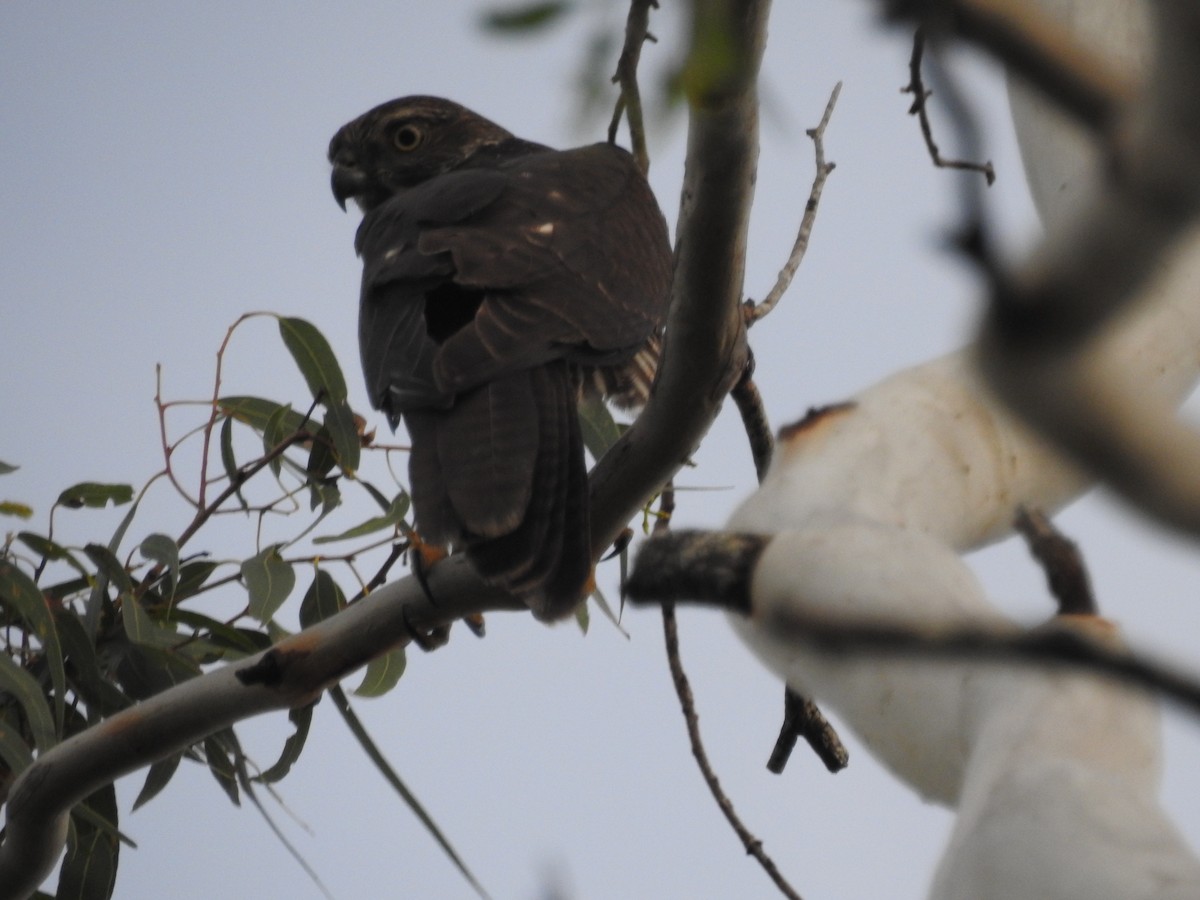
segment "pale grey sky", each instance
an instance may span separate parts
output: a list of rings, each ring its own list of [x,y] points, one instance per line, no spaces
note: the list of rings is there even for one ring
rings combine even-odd
[[[329,193],[326,143],[336,128],[374,104],[406,93],[441,93],[474,108],[523,136],[561,146],[603,138],[603,120],[578,129],[573,78],[592,26],[623,20],[623,3],[589,3],[574,23],[536,40],[486,38],[477,27],[480,3],[434,3],[7,4],[0,16],[0,282],[4,291],[0,459],[23,467],[0,482],[0,494],[46,511],[60,488],[82,479],[140,483],[161,465],[153,398],[155,363],[160,361],[167,397],[202,397],[210,390],[213,357],[228,325],[244,310],[268,309],[309,319],[329,337],[348,375],[352,403],[366,412],[354,341],[359,269],[351,244],[358,214],[342,215]],[[456,631],[450,646],[429,657],[413,652],[405,678],[390,696],[356,704],[372,733],[495,898],[534,898],[549,883],[576,897],[775,897],[774,890],[731,834],[695,772],[666,670],[657,615],[636,610],[625,615],[629,641],[597,617],[585,639],[571,625],[548,629],[523,616],[491,617],[486,641]],[[907,80],[907,37],[878,29],[867,1],[777,2],[764,72],[763,146],[746,291],[761,298],[787,255],[813,172],[808,139],[835,81],[846,83],[827,135],[827,155],[839,165],[828,184],[809,255],[784,305],[752,334],[761,388],[776,425],[963,341],[976,310],[976,281],[939,246],[953,211],[954,176],[931,169],[899,88]],[[921,898],[950,820],[897,785],[852,744],[852,767],[835,778],[801,748],[781,778],[763,768],[779,724],[782,691],[711,611],[682,613],[682,643],[711,757],[739,810],[805,898]],[[320,704],[307,751],[279,793],[309,834],[268,804],[336,897],[471,897],[470,891],[362,755],[328,703]],[[121,782],[122,828],[141,848],[123,851],[117,897],[320,896],[253,811],[232,809],[206,772],[188,765],[159,799],[130,816],[140,775]],[[1108,502],[1086,500],[1063,519],[1089,556],[1101,602],[1142,642],[1178,657],[1193,651],[1198,563]],[[680,494],[678,524],[715,527],[755,483],[735,414],[727,409],[680,485],[710,490]],[[1036,229],[1008,126],[1001,82],[989,67],[972,62],[970,88],[987,113],[988,143],[1000,177],[991,194],[1012,247],[1025,245]],[[227,390],[301,402],[305,389],[268,321],[240,331],[228,356]],[[1050,611],[1038,570],[1011,545],[979,556],[984,581],[1004,608],[1031,620]],[[1195,844],[1200,836],[1194,765],[1200,746],[1194,725],[1169,721],[1168,804]],[[683,122],[652,131],[652,184],[672,221],[682,176]],[[661,42],[644,51],[648,82],[681,52],[679,21],[669,9],[653,17]],[[241,729],[250,752],[266,766],[289,727],[281,713]],[[162,486],[152,493],[135,534],[180,529],[181,509]],[[117,516],[81,511],[58,519],[63,541],[82,541]],[[359,498],[330,523],[334,532],[372,513]]]

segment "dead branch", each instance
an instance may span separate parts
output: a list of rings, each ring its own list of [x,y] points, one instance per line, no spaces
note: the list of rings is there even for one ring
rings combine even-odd
[[[991,186],[995,180],[995,171],[991,161],[980,163],[958,159],[948,159],[942,156],[934,137],[926,103],[933,93],[925,87],[921,72],[925,46],[925,34],[921,27],[914,32],[913,48],[909,63],[910,81],[900,92],[912,94],[913,100],[908,111],[909,115],[917,116],[924,141],[934,167],[979,172],[984,176],[987,185]]]

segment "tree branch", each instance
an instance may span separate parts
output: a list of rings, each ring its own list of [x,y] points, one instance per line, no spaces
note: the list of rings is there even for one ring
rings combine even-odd
[[[1092,131],[1107,133],[1112,127],[1119,110],[1135,96],[1132,84],[1112,71],[1103,60],[1083,49],[1066,29],[1025,0],[880,0],[884,13],[892,19],[912,21],[925,28],[931,37],[957,37],[980,46],[1032,83]]]
[[[643,503],[681,467],[707,431],[744,364],[746,349],[740,308],[747,229],[757,155],[757,75],[764,47],[768,0],[697,2],[696,35],[718,17],[733,42],[732,64],[709,81],[696,85],[691,100],[689,144],[668,335],[658,386],[644,414],[602,460],[591,475],[593,551],[597,556],[612,542]],[[430,591],[439,601],[434,608],[413,576],[385,585],[361,602],[258,655],[199,676],[116,715],[44,753],[15,782],[9,796],[4,844],[0,846],[0,898],[27,896],[47,876],[63,846],[69,809],[98,787],[191,745],[216,731],[256,714],[302,705],[375,656],[408,642],[414,636],[475,612],[526,609],[518,601],[482,583],[463,557],[450,557],[428,572]],[[251,685],[237,677],[249,673]]]
[[[792,608],[772,613],[757,624],[784,641],[803,643],[823,652],[915,657],[928,660],[1004,663],[1025,662],[1086,671],[1117,682],[1142,687],[1170,699],[1200,718],[1200,678],[1164,664],[1096,641],[1077,632],[1048,626],[1023,632],[990,625],[971,627],[952,625],[934,628],[861,621],[831,620],[828,616],[803,614]],[[752,608],[751,587],[756,561],[773,537],[769,535],[752,535],[723,532],[681,531],[647,541],[638,555],[625,588],[626,597],[634,604],[645,605],[666,602],[697,602],[748,616]],[[707,570],[729,573],[724,577],[700,586],[691,572],[700,564]]]
[[[824,150],[824,136],[841,91],[842,83],[838,82],[833,88],[818,126],[805,131],[814,144],[815,166],[815,175],[794,244],[788,259],[779,273],[775,284],[765,299],[757,304],[747,301],[747,325],[751,325],[771,312],[787,291],[807,251],[824,187],[828,177],[836,167],[836,163],[826,161]]]
[[[964,160],[943,158],[933,136],[931,123],[929,118],[927,102],[932,92],[925,87],[921,71],[925,45],[925,34],[923,28],[917,28],[913,38],[913,48],[909,63],[910,81],[900,92],[912,94],[913,100],[908,113],[917,116],[924,141],[929,155],[935,167],[980,172],[984,177],[987,185],[991,186],[995,180],[995,172],[991,161],[980,163]]]
[[[676,269],[657,386],[642,414],[593,470],[590,481],[594,554],[598,555],[613,542],[633,513],[686,462],[714,421],[722,402],[744,369],[746,354],[744,326],[740,309],[749,218],[758,153],[756,79],[765,42],[769,0],[696,0],[693,15],[693,55],[708,27],[723,27],[731,45],[729,66],[690,86],[688,147],[676,248]]]
[[[624,45],[612,81],[620,85],[620,92],[608,130],[608,143],[615,143],[621,118],[624,113],[628,122],[632,153],[643,175],[649,172],[650,161],[646,143],[641,97],[637,77],[637,73],[642,47],[645,42],[652,39],[648,32],[649,11],[658,8],[658,0],[631,0],[626,26]]]
[[[197,677],[150,698],[53,747],[18,777],[8,797],[5,841],[0,847],[0,900],[27,897],[49,874],[65,841],[67,818],[72,807],[99,787],[181,750],[243,719],[266,712],[302,706],[373,657],[410,642],[413,635],[447,624],[469,613],[525,607],[499,590],[485,588],[463,558],[450,558],[429,573],[430,586],[439,603],[435,607],[412,576],[386,585],[342,612],[283,641],[264,652]]]

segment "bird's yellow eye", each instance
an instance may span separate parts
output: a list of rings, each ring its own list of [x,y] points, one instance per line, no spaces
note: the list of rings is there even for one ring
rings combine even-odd
[[[421,129],[414,125],[410,124],[405,124],[398,128],[393,135],[393,142],[398,149],[402,151],[411,151],[421,144],[423,137],[423,133]]]

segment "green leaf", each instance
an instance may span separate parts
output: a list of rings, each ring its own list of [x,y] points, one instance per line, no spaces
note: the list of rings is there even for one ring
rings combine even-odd
[[[227,794],[235,806],[240,806],[240,801],[235,764],[217,735],[206,737],[203,743],[207,763],[210,771],[220,786]]]
[[[41,753],[54,746],[56,739],[55,725],[49,706],[38,682],[6,653],[0,653],[0,693],[7,693],[12,696],[24,711],[36,748]]]
[[[33,755],[26,743],[12,727],[7,726],[3,719],[0,719],[0,761],[14,775],[19,774],[33,762]]]
[[[201,641],[208,643],[222,653],[222,657],[234,659],[253,654],[269,648],[272,642],[268,635],[260,631],[236,627],[193,611],[176,608],[172,613],[173,620],[197,632]]]
[[[290,408],[265,399],[249,396],[231,396],[218,399],[218,405],[226,415],[244,423],[260,432],[264,431],[272,416],[282,409],[286,410],[283,423],[286,434],[294,433],[304,427],[304,417]]]
[[[34,552],[46,559],[54,561],[65,561],[80,574],[86,577],[90,577],[90,573],[87,569],[70,551],[53,541],[43,536],[29,532],[19,532],[17,538]]]
[[[328,476],[336,463],[336,457],[333,450],[333,440],[327,424],[321,427],[314,436],[310,449],[309,457],[305,468],[308,478],[314,482],[318,482]]]
[[[13,501],[0,501],[0,514],[12,516],[24,519],[30,519],[33,515],[33,509],[27,505]]]
[[[329,344],[322,334],[310,323],[304,319],[281,317],[279,323],[281,336],[307,383],[313,397],[329,408],[339,404],[344,404],[348,395],[345,379]]]
[[[68,612],[62,612],[56,618],[61,643],[66,657],[71,663],[70,681],[74,689],[86,702],[89,723],[94,723],[104,716],[110,715],[130,705],[132,701],[101,672],[95,649],[84,630],[83,624],[78,617]]]
[[[171,648],[178,644],[181,638],[175,630],[154,619],[130,593],[124,593],[121,598],[122,623],[127,637],[135,644],[152,647]]]
[[[272,766],[258,776],[255,780],[270,784],[278,782],[284,778],[298,759],[306,742],[310,729],[315,702],[289,711],[289,719],[295,727],[295,731],[286,739],[279,758]]]
[[[207,560],[199,560],[184,564],[180,567],[176,589],[176,598],[181,600],[196,594],[202,587],[211,574],[218,568],[218,563]]]
[[[341,504],[341,493],[335,481],[319,482],[310,485],[310,511],[315,510],[317,506],[321,507],[320,519],[324,518]]]
[[[395,687],[403,674],[406,664],[406,655],[403,647],[374,658],[367,665],[363,680],[354,693],[358,696],[371,698],[383,696]]]
[[[284,561],[278,551],[281,545],[275,544],[267,547],[241,564],[241,576],[249,594],[249,611],[255,618],[265,623],[271,619],[290,594],[295,584],[296,577],[292,565]]]
[[[134,700],[141,700],[183,683],[200,674],[200,667],[193,661],[172,650],[155,646],[125,642],[121,645],[110,648],[108,653],[120,652],[117,664],[117,677],[124,691]]]
[[[182,753],[176,753],[151,765],[148,771],[142,788],[133,804],[132,809],[135,810],[147,803],[163,790],[173,777],[178,768],[182,757]]]
[[[343,592],[329,573],[321,569],[317,569],[312,582],[301,604],[299,615],[301,627],[306,628],[335,614],[346,606],[346,600]]]
[[[143,556],[158,564],[167,568],[170,589],[166,596],[169,605],[173,602],[180,575],[180,566],[179,547],[173,539],[164,534],[154,533],[145,538],[139,548]]]
[[[126,484],[110,484],[91,482],[82,482],[66,489],[58,496],[57,505],[69,508],[104,508],[110,501],[117,506],[130,502],[133,498],[133,487]]]
[[[85,553],[97,567],[100,573],[122,593],[131,593],[133,589],[133,582],[128,572],[109,547],[97,544],[89,544],[84,547]]]
[[[45,597],[34,581],[11,562],[0,560],[0,604],[5,604],[16,611],[27,624],[40,643],[51,678],[54,692],[55,718],[55,734],[62,734],[66,680],[62,649],[53,613],[46,603]]]
[[[350,730],[368,757],[409,808],[418,818],[466,880],[482,896],[486,898],[487,894],[475,878],[427,811],[395,771],[379,749],[357,716],[340,686],[336,685],[329,690],[329,695]]]
[[[574,9],[574,4],[563,0],[539,0],[518,5],[493,9],[484,13],[481,22],[482,27],[486,30],[506,35],[526,35],[546,28]]]
[[[109,784],[92,795],[72,813],[68,834],[67,851],[60,869],[56,897],[60,900],[107,900],[112,894],[115,884],[119,853],[119,842],[116,829],[117,813],[114,788]],[[85,816],[82,811],[89,808],[95,816]],[[97,817],[104,827],[94,824]]]
[[[281,443],[290,436],[295,433],[296,429],[290,429],[286,427],[285,423],[291,410],[288,405],[277,409],[268,420],[262,434],[264,450],[268,455]],[[282,463],[281,457],[275,457],[270,464],[270,468],[276,476],[280,474]]]
[[[594,601],[603,614],[610,622],[627,640],[631,639],[630,635],[622,626],[617,616],[601,590],[597,586],[594,590],[591,596]],[[580,608],[585,608],[587,604],[580,604]]]
[[[578,414],[584,444],[595,460],[599,460],[620,437],[623,429],[614,420],[607,406],[599,397],[591,395],[578,405]]]
[[[101,613],[107,600],[108,578],[102,568],[101,577],[97,578],[88,600],[84,615],[84,623],[88,634],[94,638],[97,632]],[[107,551],[107,556],[113,560],[122,540],[138,509],[138,503],[134,503],[122,519],[106,547],[98,549]],[[119,590],[123,591],[133,589],[127,576],[118,562],[115,571],[120,573]],[[86,546],[85,551],[95,563],[96,559]]]
[[[235,494],[244,512],[250,508],[241,491],[239,468],[237,464],[232,445],[232,426],[234,421],[233,417],[226,417],[223,421],[219,437],[220,456],[225,473],[231,485],[235,485]]]
[[[339,465],[348,476],[353,476],[360,464],[361,444],[353,412],[344,399],[335,403],[328,404],[324,421],[325,428],[330,432]]]
[[[388,528],[394,528],[402,522],[409,509],[410,503],[409,495],[402,491],[394,497],[387,511],[384,515],[371,518],[339,534],[314,538],[313,544],[322,544],[361,537]]]
[[[0,461],[0,475],[8,474],[19,469],[19,466],[6,463],[7,462]]]

